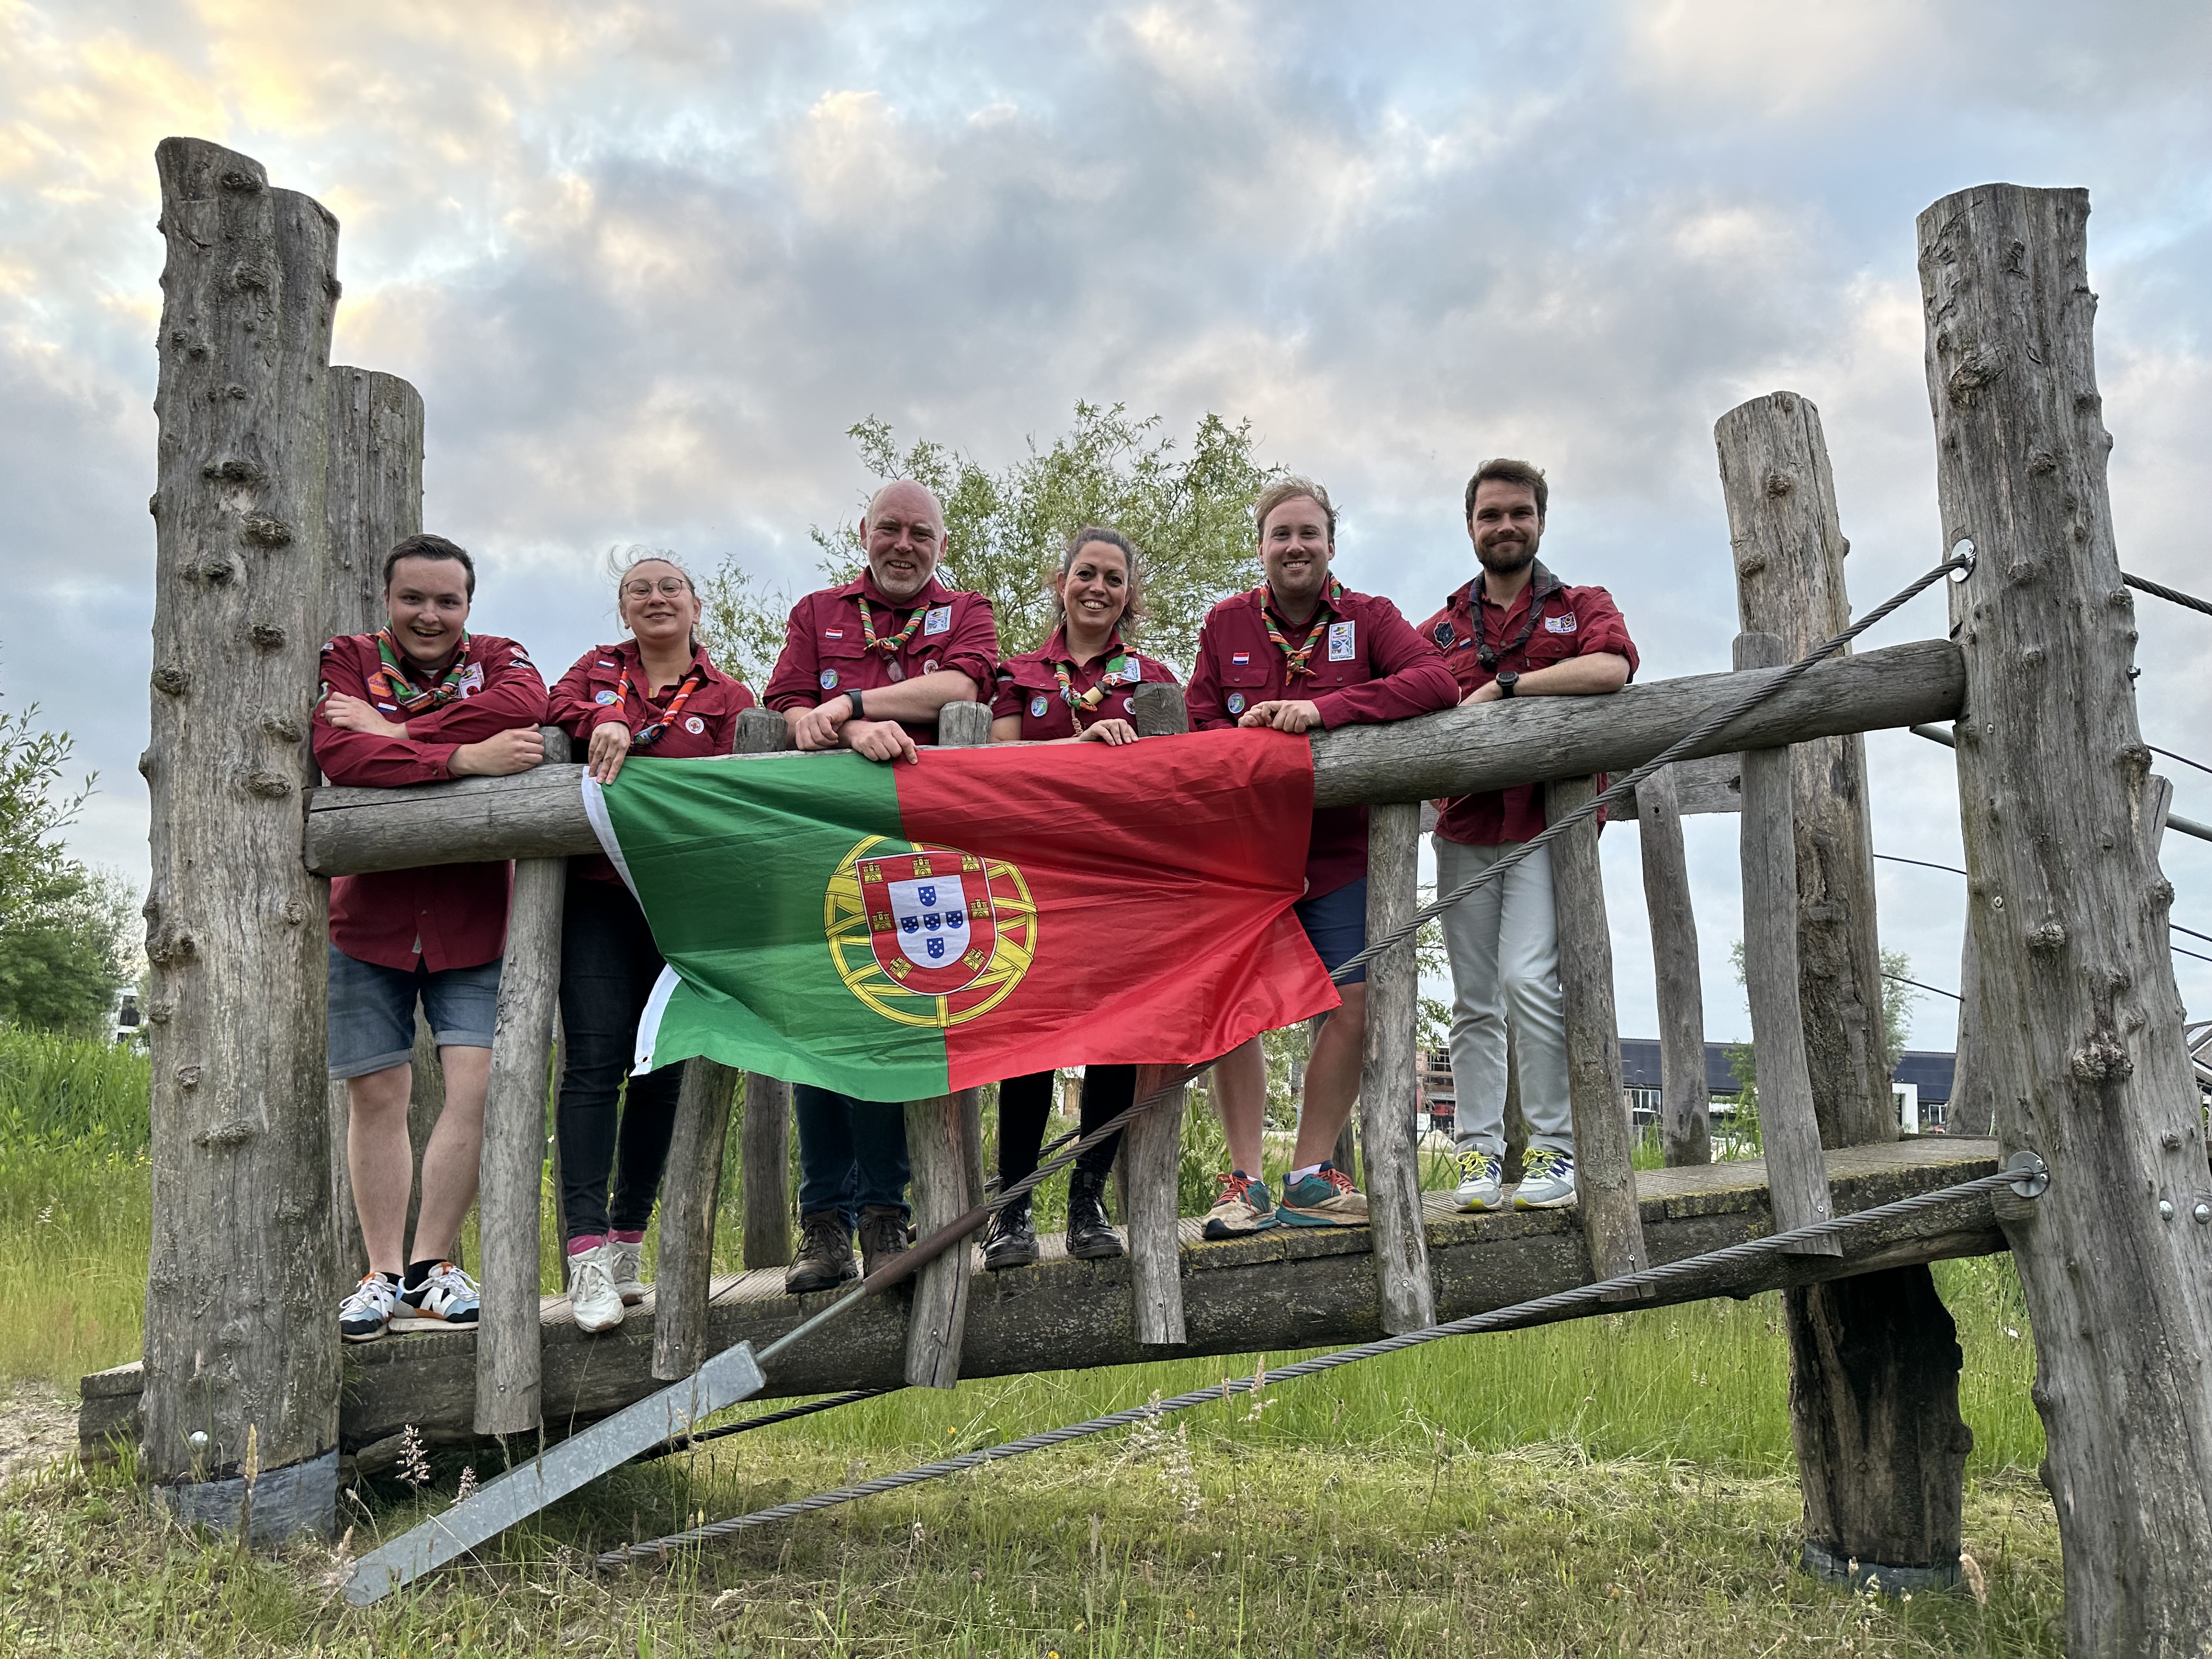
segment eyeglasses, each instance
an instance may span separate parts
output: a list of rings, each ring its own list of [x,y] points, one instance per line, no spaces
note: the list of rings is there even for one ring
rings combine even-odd
[[[624,584],[621,591],[625,599],[640,599],[651,596],[656,590],[662,595],[673,598],[683,596],[690,591],[690,584],[684,577],[670,576],[650,582],[642,580]]]

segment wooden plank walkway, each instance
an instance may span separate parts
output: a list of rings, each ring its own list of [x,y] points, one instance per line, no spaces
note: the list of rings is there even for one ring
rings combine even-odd
[[[1042,1259],[1032,1267],[973,1277],[963,1358],[963,1378],[1093,1367],[1166,1358],[1273,1352],[1368,1340],[1383,1334],[1367,1230],[1273,1231],[1247,1239],[1208,1243],[1191,1218],[1180,1223],[1188,1344],[1170,1350],[1137,1341],[1129,1261],[1073,1261],[1057,1235],[1042,1238]],[[1461,1216],[1442,1193],[1426,1198],[1426,1231],[1439,1321],[1536,1298],[1589,1280],[1587,1256],[1573,1211]],[[472,1440],[476,1335],[430,1331],[347,1348],[344,1353],[342,1445],[354,1451],[413,1425],[432,1443]],[[2005,1249],[1988,1196],[1905,1221],[1856,1241],[1849,1263],[1822,1256],[1772,1256],[1726,1277],[1700,1275],[1641,1306],[1742,1294],[1914,1262]],[[1764,1164],[1747,1161],[1638,1173],[1643,1224],[1652,1263],[1680,1260],[1768,1233],[1773,1225]],[[563,1300],[543,1301],[544,1414],[559,1434],[617,1409],[653,1390],[653,1305],[650,1297],[617,1331],[586,1337],[571,1322]],[[908,1293],[898,1291],[852,1312],[774,1369],[762,1400],[897,1384],[903,1376]],[[1866,1208],[1994,1172],[1998,1155],[1993,1140],[1929,1138],[1831,1152],[1826,1159],[1838,1214]],[[779,1267],[718,1278],[708,1322],[712,1349],[747,1339],[762,1346],[827,1304],[836,1292],[787,1297]],[[82,1379],[81,1435],[90,1455],[136,1430],[141,1369],[134,1363]]]

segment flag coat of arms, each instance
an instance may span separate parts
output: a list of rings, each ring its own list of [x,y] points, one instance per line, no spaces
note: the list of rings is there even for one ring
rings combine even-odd
[[[1306,743],[1268,730],[1228,730],[1128,744],[921,750],[918,763],[882,765],[846,752],[629,762],[612,786],[584,781],[586,805],[603,844],[641,902],[668,966],[640,1025],[637,1060],[642,1071],[696,1055],[875,1101],[920,1098],[1060,1065],[1210,1061],[1258,1032],[1296,1023],[1340,1001],[1291,909],[1301,896],[1313,790]]]

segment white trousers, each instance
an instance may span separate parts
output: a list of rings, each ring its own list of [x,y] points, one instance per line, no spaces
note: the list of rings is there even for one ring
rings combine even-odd
[[[1547,851],[1538,851],[1449,910],[1439,918],[1455,989],[1449,1035],[1449,1062],[1456,1095],[1455,1140],[1458,1150],[1503,1154],[1509,1024],[1519,1069],[1520,1100],[1533,1146],[1572,1152],[1573,1140],[1553,882]],[[1448,892],[1499,861],[1520,845],[1470,846],[1433,836],[1440,892]]]

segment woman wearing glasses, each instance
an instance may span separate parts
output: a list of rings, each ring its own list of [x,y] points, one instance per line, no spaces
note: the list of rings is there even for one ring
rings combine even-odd
[[[618,1116],[617,1102],[632,1058],[639,1019],[664,964],[639,903],[602,854],[570,859],[564,911],[560,995],[565,1058],[556,1112],[572,1314],[586,1334],[615,1327],[646,1292],[639,1274],[642,1243],[670,1146],[684,1068],[672,1066],[630,1079]],[[751,691],[715,668],[693,633],[702,608],[690,574],[672,558],[658,555],[633,559],[617,579],[617,612],[631,637],[586,653],[558,682],[550,696],[551,717],[583,750],[592,777],[611,783],[627,763],[649,758],[693,758],[732,753],[739,713],[755,704]]]

